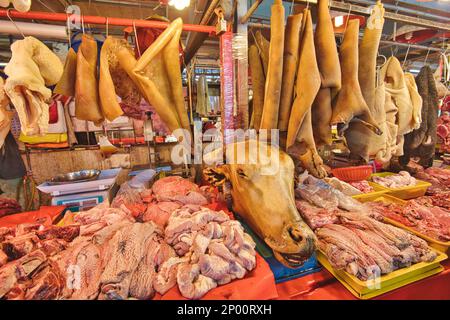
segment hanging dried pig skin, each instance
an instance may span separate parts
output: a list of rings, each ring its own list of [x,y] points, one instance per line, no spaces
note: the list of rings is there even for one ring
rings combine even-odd
[[[252,103],[253,109],[251,118],[250,127],[259,130],[261,120],[264,101],[264,95],[265,77],[262,63],[258,48],[255,44],[249,46],[249,64],[251,72],[252,85],[253,95]]]
[[[91,121],[98,126],[103,122],[104,118],[100,109],[99,100],[97,74],[97,62],[98,58],[97,43],[93,37],[89,35],[83,35],[81,44],[78,50],[77,55],[76,86],[75,84],[75,117],[80,120]]]
[[[378,51],[384,23],[384,8],[379,0],[374,7],[368,20],[359,49],[359,55],[358,78],[362,93],[370,111],[373,107],[375,98],[376,78],[376,67]]]
[[[67,55],[64,67],[64,71],[62,76],[60,80],[54,89],[54,94],[60,94],[67,97],[74,97],[75,95],[76,68],[77,66],[77,55],[75,51],[71,48],[70,48]]]
[[[315,99],[312,109],[313,132],[315,141],[318,146],[330,145],[332,141],[331,132],[331,127],[330,123],[332,115],[332,107],[331,103],[334,98],[341,87],[341,72],[339,59],[336,45],[331,17],[329,12],[327,0],[318,0],[318,8],[317,25],[314,38],[317,60],[321,77],[321,87]]]
[[[413,83],[408,81],[409,85],[408,85],[400,63],[396,57],[390,57],[382,68],[380,74],[380,79],[385,82],[386,92],[390,94],[393,104],[397,107],[398,111],[396,118],[396,123],[398,128],[397,133],[396,149],[393,154],[395,156],[402,156],[403,154],[404,135],[420,127],[421,119],[422,100],[414,88]]]
[[[333,107],[333,113],[331,123],[333,125],[338,125],[339,134],[341,135],[347,129],[349,122],[353,119],[361,121],[378,135],[382,133],[372,116],[362,94],[358,78],[358,44],[359,22],[358,18],[349,21],[344,35],[344,39],[340,49],[341,72],[342,78],[342,87],[335,100]]]
[[[278,127],[279,131],[287,131],[293,99],[295,80],[296,74],[298,67],[300,36],[300,31],[302,24],[302,14],[288,16],[286,27],[283,61],[283,71],[281,92],[279,112]]]
[[[274,129],[278,127],[278,118],[281,90],[283,67],[284,32],[284,8],[281,0],[275,0],[271,8],[271,35],[269,53],[269,60],[265,88],[265,92],[263,112],[262,116],[260,129]]]
[[[24,135],[43,135],[47,133],[49,117],[49,107],[47,102],[51,97],[52,91],[45,86],[55,85],[60,79],[63,73],[63,66],[58,57],[43,43],[33,37],[26,37],[25,39],[14,42],[11,46],[12,58],[5,68],[5,72],[8,76],[5,85],[5,91],[18,113],[21,125],[21,129]]]
[[[270,43],[262,34],[260,30],[258,30],[255,34],[255,44],[257,45],[261,59],[265,78],[267,75],[269,60],[269,51]]]
[[[321,82],[320,74],[315,53],[313,29],[310,10],[305,9],[303,15],[299,61],[298,69],[295,87],[295,96],[291,111],[288,128],[286,147],[288,153],[301,161],[303,167],[316,177],[323,178],[327,176],[327,172],[323,166],[323,162],[317,151],[313,135],[311,110],[312,104],[316,95],[320,88]]]
[[[1,150],[5,142],[6,137],[10,130],[11,126],[11,121],[13,114],[11,111],[7,110],[10,101],[4,90],[4,82],[3,78],[0,77],[0,150]]]
[[[372,156],[379,162],[385,164],[390,161],[392,154],[392,139],[396,140],[396,131],[391,130],[391,126],[396,126],[395,121],[389,125],[387,119],[392,118],[391,113],[394,112],[394,120],[397,109],[390,103],[386,103],[386,93],[383,81],[377,87],[376,78],[376,67],[379,44],[384,22],[384,7],[379,1],[374,7],[368,20],[359,49],[359,60],[358,77],[363,96],[374,119],[381,130],[382,134],[378,135],[362,123],[358,121],[349,122],[349,127],[345,132],[346,141],[353,158],[361,158],[367,163]]]
[[[107,120],[112,121],[124,113],[117,100],[117,95],[121,98],[123,103],[132,106],[139,106],[141,97],[135,85],[124,69],[120,66],[117,54],[118,50],[123,48],[131,53],[133,52],[126,41],[122,39],[116,39],[109,35],[103,44],[100,56],[100,71],[99,90],[100,104],[104,115]]]
[[[172,22],[169,26],[145,52],[137,62],[127,50],[121,49],[118,54],[120,64],[126,71],[148,103],[152,105],[158,114],[172,132],[177,129],[182,128],[190,132],[189,120],[185,109],[182,88],[181,75],[179,61],[179,42],[182,29],[182,20],[179,18]]]
[[[404,150],[404,156],[400,158],[400,162],[406,166],[412,156],[419,157],[420,159],[419,164],[426,167],[432,166],[433,159],[435,152],[435,148],[437,137],[437,121],[439,109],[439,105],[438,92],[433,74],[429,66],[424,66],[416,77],[417,89],[423,101],[421,113],[421,124],[419,128],[405,135]],[[407,79],[412,76],[406,75]]]

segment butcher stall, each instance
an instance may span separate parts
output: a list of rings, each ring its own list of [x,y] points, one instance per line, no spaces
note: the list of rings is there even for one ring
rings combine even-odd
[[[344,0],[284,1],[165,1],[33,1],[0,1],[0,270],[0,300],[412,300],[421,299],[450,300],[450,150],[449,68],[450,2]]]

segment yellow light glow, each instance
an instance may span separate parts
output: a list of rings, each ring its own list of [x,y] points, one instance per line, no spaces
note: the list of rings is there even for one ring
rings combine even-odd
[[[182,10],[189,6],[190,4],[190,0],[170,0],[168,4],[174,7],[178,10]]]
[[[344,17],[342,16],[339,16],[335,17],[335,22],[334,20],[335,27],[339,27],[343,25],[344,21]]]

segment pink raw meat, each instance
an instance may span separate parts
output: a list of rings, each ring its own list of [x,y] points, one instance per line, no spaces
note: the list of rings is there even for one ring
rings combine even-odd
[[[203,205],[208,203],[207,199],[202,195],[199,187],[195,184],[187,180],[177,176],[171,176],[159,180],[154,183],[152,190],[158,202],[159,201],[177,201],[184,204],[192,204]]]
[[[152,221],[161,227],[165,227],[170,216],[174,210],[178,209],[182,206],[175,202],[160,202],[158,203],[151,203],[148,207],[142,218],[144,222]]]

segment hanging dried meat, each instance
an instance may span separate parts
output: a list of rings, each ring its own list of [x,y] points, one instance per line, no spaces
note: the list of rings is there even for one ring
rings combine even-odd
[[[314,134],[314,138],[318,146],[327,145],[331,145],[331,127],[330,123],[332,115],[332,108],[331,103],[341,86],[341,73],[339,59],[335,40],[333,27],[328,7],[328,0],[318,0],[318,7],[317,25],[314,37],[314,40],[318,65],[321,77],[321,87],[315,99],[312,109],[312,119]]]
[[[83,35],[81,44],[78,50],[77,55],[76,86],[75,84],[75,115],[77,119],[91,121],[98,125],[102,123],[104,119],[99,103],[99,97],[97,75],[97,67],[98,53],[96,40],[91,35]]]
[[[156,111],[172,132],[177,129],[181,128],[190,131],[189,120],[185,109],[182,89],[181,74],[179,62],[179,42],[182,29],[182,20],[179,18],[172,22],[169,26],[145,52],[137,62],[133,55],[127,49],[123,48],[118,52],[118,56],[120,64],[136,85],[144,97],[151,105],[155,107]]]
[[[305,9],[303,14],[299,60],[298,68],[294,92],[294,99],[291,110],[288,127],[286,147],[288,153],[301,161],[304,168],[305,168],[315,176],[321,178],[328,176],[323,166],[323,162],[317,151],[313,135],[311,108],[316,95],[320,88],[321,83],[321,79],[315,52],[313,30],[310,10]]]
[[[435,154],[435,149],[437,138],[437,122],[439,110],[439,102],[436,85],[432,72],[429,66],[424,66],[416,77],[417,88],[423,102],[421,112],[421,122],[420,127],[405,135],[404,150],[404,155],[400,158],[400,162],[405,165],[409,163],[410,158],[415,156],[420,158],[419,164],[425,167],[431,167],[433,163],[433,159]]]
[[[74,50],[70,48],[67,55],[64,67],[64,71],[62,76],[60,80],[57,84],[54,90],[54,94],[60,94],[67,97],[74,97],[75,95],[76,70],[77,66],[77,55]]]
[[[286,32],[284,48],[283,63],[283,71],[281,92],[279,112],[278,123],[278,129],[281,131],[287,131],[292,104],[293,102],[295,81],[297,73],[299,56],[300,36],[300,31],[302,24],[302,14],[288,16],[286,27]]]
[[[417,93],[415,86],[404,74],[400,63],[396,57],[390,57],[382,68],[380,74],[380,78],[385,84],[386,92],[389,94],[391,102],[388,102],[394,104],[397,109],[396,123],[397,127],[396,147],[393,151],[393,156],[399,156],[403,155],[404,135],[419,127],[421,122],[421,114],[422,102],[420,97]]]
[[[331,124],[337,124],[340,135],[348,128],[349,123],[353,120],[362,122],[377,134],[382,133],[372,115],[362,94],[358,78],[358,67],[359,61],[358,56],[359,22],[358,18],[349,21],[345,31],[343,43],[340,47],[340,55],[342,79],[342,87],[337,96],[333,106],[333,112]]]
[[[49,107],[47,102],[51,97],[51,90],[45,86],[55,85],[60,79],[63,73],[63,66],[58,57],[43,43],[33,37],[26,37],[25,39],[14,42],[11,46],[12,58],[5,68],[5,72],[8,76],[5,85],[5,91],[18,113],[23,133],[26,135],[40,135],[47,134],[49,118]]]
[[[105,41],[102,47],[100,58],[100,69],[99,92],[101,107],[106,119],[112,121],[116,118],[124,113],[117,100],[117,96],[119,96],[124,104],[131,106],[135,106],[139,108],[141,97],[136,86],[126,72],[120,65],[117,55],[117,52],[121,49],[127,50],[132,54],[132,49],[125,40],[121,39],[120,40],[109,36]]]
[[[269,59],[266,78],[265,89],[264,104],[261,121],[260,129],[272,129],[278,127],[278,117],[280,100],[283,69],[284,29],[284,8],[281,0],[275,0],[271,8],[271,38],[269,50]]]

